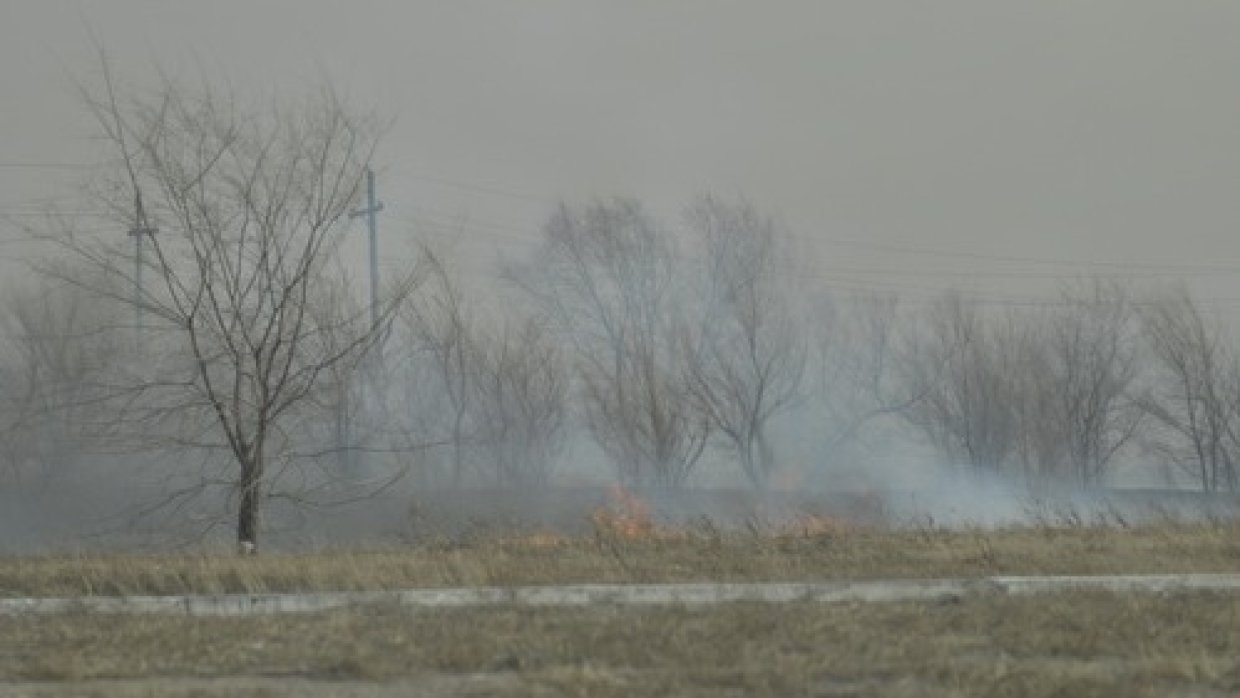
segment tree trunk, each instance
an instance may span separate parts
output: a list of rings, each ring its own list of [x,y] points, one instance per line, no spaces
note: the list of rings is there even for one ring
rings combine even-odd
[[[260,504],[261,463],[256,462],[243,466],[243,472],[237,526],[237,534],[238,552],[244,555],[257,553],[258,524]]]
[[[464,465],[463,450],[463,416],[462,412],[458,410],[455,416],[454,421],[452,437],[453,443],[453,486],[458,489],[463,485],[463,469]]]

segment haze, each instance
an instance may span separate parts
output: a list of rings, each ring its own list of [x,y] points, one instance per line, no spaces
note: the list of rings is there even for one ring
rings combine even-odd
[[[79,192],[117,150],[102,141],[78,91],[99,86],[102,51],[125,94],[141,94],[164,76],[179,85],[223,85],[245,105],[282,103],[328,82],[351,110],[374,110],[389,125],[370,164],[377,173],[382,277],[389,281],[446,249],[440,292],[457,282],[486,309],[469,330],[484,349],[517,336],[526,356],[543,357],[572,344],[574,357],[547,363],[557,417],[571,415],[565,484],[604,485],[628,462],[582,428],[581,365],[624,367],[622,359],[658,357],[693,424],[731,434],[708,392],[734,376],[725,347],[762,346],[774,356],[744,366],[785,365],[785,386],[769,440],[733,438],[734,457],[711,450],[692,482],[843,488],[912,487],[919,463],[929,483],[968,466],[979,471],[942,489],[977,513],[997,502],[1015,511],[1007,478],[974,477],[989,470],[1063,465],[1062,434],[1095,422],[1062,407],[1089,374],[1111,400],[1093,412],[1106,422],[1071,486],[1111,487],[1121,466],[1140,465],[1143,485],[1170,483],[1160,473],[1188,447],[1176,439],[1180,407],[1196,425],[1196,396],[1180,399],[1177,338],[1191,336],[1214,374],[1192,379],[1228,396],[1240,391],[1240,352],[1221,339],[1240,308],[1240,101],[1240,5],[1223,2],[705,2],[181,2],[120,0],[113,2],[9,2],[0,7],[0,267],[12,312],[50,296],[27,282],[25,267],[47,252],[30,237],[51,209],[76,223],[77,230],[115,241],[128,270],[128,216],[107,215]],[[358,374],[342,374],[332,410],[304,423],[340,454],[374,446],[360,428],[411,417],[402,427],[438,430],[453,382],[434,383],[425,347],[445,347],[448,328],[425,318],[410,295],[398,348],[416,372],[388,371],[382,391],[398,387],[421,402],[404,413]],[[638,351],[616,342],[597,353],[574,314],[572,279],[557,286],[555,261],[592,259],[562,246],[589,243],[590,220],[622,222],[610,235],[658,234],[633,241],[665,285],[617,285],[616,296],[651,312],[626,317],[651,343]],[[364,295],[365,226],[348,222],[339,287]],[[846,450],[860,424],[891,419],[868,462]],[[1231,455],[1201,470],[1201,489],[1237,488]],[[861,303],[829,318],[824,301],[875,293],[898,294],[900,307]],[[766,283],[754,313],[740,313],[731,282],[760,278]],[[99,361],[139,363],[150,334],[136,318],[136,342]],[[474,349],[470,372],[535,370]],[[468,463],[462,406],[453,430],[455,486]],[[160,486],[155,480],[112,478],[116,502]],[[1219,398],[1230,446],[1240,452],[1240,409]],[[709,315],[730,303],[735,318],[763,317],[727,335]],[[684,440],[689,465],[721,437],[707,431]],[[618,395],[636,374],[617,370],[591,400]],[[852,404],[831,370],[855,380],[874,373]],[[16,401],[32,444],[55,443]],[[667,240],[697,231],[697,248],[682,257]],[[50,391],[48,373],[29,369],[30,395]],[[935,421],[960,421],[958,444],[942,440]],[[711,237],[711,221],[749,231],[745,235]],[[127,507],[92,497],[100,517]],[[633,260],[601,256],[634,279]],[[17,522],[24,497],[14,490],[8,516]],[[477,429],[501,421],[475,406]],[[488,442],[502,462],[507,431]],[[1071,284],[1077,304],[1051,300]],[[26,328],[9,339],[53,338]],[[349,171],[360,178],[365,160],[347,158]],[[676,287],[674,303],[648,290]],[[61,508],[77,512],[80,503],[68,492]],[[355,199],[333,209],[346,221]],[[550,471],[553,457],[530,459]],[[974,313],[982,305],[1015,311]]]
[[[76,171],[11,165],[90,162],[92,129],[73,93],[72,79],[95,75],[94,32],[126,79],[139,83],[156,68],[177,76],[223,78],[248,95],[299,89],[325,75],[357,104],[376,107],[395,121],[377,156],[385,240],[455,236],[484,273],[496,250],[526,250],[554,202],[631,194],[663,217],[675,217],[694,194],[740,195],[782,218],[813,254],[813,272],[840,290],[896,290],[911,298],[959,285],[992,299],[1023,299],[1083,273],[1189,278],[1209,298],[1237,298],[1240,173],[1239,6],[1231,2],[1130,0],[1097,2],[562,2],[120,2],[9,2],[0,7],[0,81],[5,95],[0,142],[0,210],[23,217],[49,197],[66,196]],[[21,259],[21,245],[5,245],[5,257]]]

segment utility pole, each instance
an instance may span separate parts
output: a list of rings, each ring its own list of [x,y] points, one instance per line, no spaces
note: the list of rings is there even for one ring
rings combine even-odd
[[[366,166],[367,202],[366,208],[350,212],[350,218],[366,217],[369,235],[370,305],[371,356],[367,357],[369,379],[366,391],[370,396],[362,409],[371,408],[383,393],[381,385],[382,357],[379,310],[379,287],[377,214],[383,210],[383,204],[376,199],[374,170]],[[341,396],[341,403],[337,408],[337,441],[341,456],[341,465],[348,470],[356,470],[361,464],[360,454],[354,452],[352,425],[354,414],[350,409],[347,386]]]
[[[143,314],[142,310],[143,294],[142,271],[143,266],[142,241],[144,236],[153,236],[157,231],[154,227],[150,226],[146,216],[140,191],[135,193],[135,225],[127,232],[134,240],[134,280],[135,332],[135,345],[138,351],[142,348],[143,326]]]
[[[377,222],[377,213],[383,210],[383,203],[376,200],[375,179],[373,170],[368,165],[366,169],[367,185],[367,207],[350,213],[351,219],[366,215],[369,232],[370,295],[370,310],[371,328],[376,346],[379,346],[379,332],[380,328],[379,315],[379,280],[378,257]]]

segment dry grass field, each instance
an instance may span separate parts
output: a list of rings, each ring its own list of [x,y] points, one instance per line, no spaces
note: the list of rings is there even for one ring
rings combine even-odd
[[[321,614],[232,618],[67,616],[0,620],[0,693],[19,696],[221,696],[384,695],[655,696],[1222,696],[1240,692],[1240,595],[1163,596],[1068,592],[1026,597],[971,597],[955,603],[733,605],[710,608],[622,608],[442,610],[418,612],[366,607]]]
[[[964,577],[1001,574],[1087,574],[1201,572],[1240,572],[1240,524],[1231,522],[1164,523],[1141,526],[1044,525],[1003,529],[954,530],[941,528],[893,530],[847,526],[828,519],[808,519],[796,525],[725,532],[705,524],[671,530],[625,522],[599,521],[593,535],[575,538],[540,532],[515,538],[482,534],[470,539],[369,550],[338,550],[248,557],[198,554],[16,557],[0,558],[0,597],[338,591],[450,586],[498,586],[602,582],[635,583],[710,581],[806,581],[829,579]]]
[[[1216,696],[1240,694],[1240,593],[1125,594],[1066,591],[1026,596],[978,593],[950,602],[731,604],[709,607],[465,608],[436,610],[365,606],[323,613],[216,618],[157,615],[0,616],[0,695],[132,697],[489,695],[572,696],[696,695],[893,696]],[[751,581],[1160,572],[1240,572],[1240,525],[1223,521],[1132,526],[1042,525],[1001,530],[869,529],[818,518],[790,526],[723,532],[705,524],[668,531],[621,515],[596,519],[594,535],[572,538],[540,533],[510,539],[495,535],[377,550],[236,556],[188,555],[8,558],[0,561],[0,594],[7,597],[391,589],[429,586],[554,584],[594,582]]]

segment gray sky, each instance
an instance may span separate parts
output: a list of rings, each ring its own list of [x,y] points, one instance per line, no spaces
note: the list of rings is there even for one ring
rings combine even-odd
[[[1090,271],[1187,276],[1209,296],[1240,300],[1240,4],[1231,0],[1059,0],[728,2],[722,0],[399,2],[109,0],[105,2],[3,0],[0,4],[0,212],[25,215],[33,200],[62,195],[77,171],[3,165],[89,161],[91,127],[74,98],[69,74],[89,76],[95,68],[88,26],[102,39],[124,78],[140,83],[156,65],[176,75],[221,77],[251,95],[306,87],[325,74],[355,102],[396,118],[378,155],[385,244],[417,235],[459,235],[462,253],[480,259],[528,248],[554,200],[632,194],[669,219],[696,193],[741,194],[783,219],[805,247],[815,276],[840,288],[896,288],[920,297],[954,284],[995,297],[1018,297],[1045,289],[1060,275]],[[23,246],[4,243],[0,255],[19,258]]]

